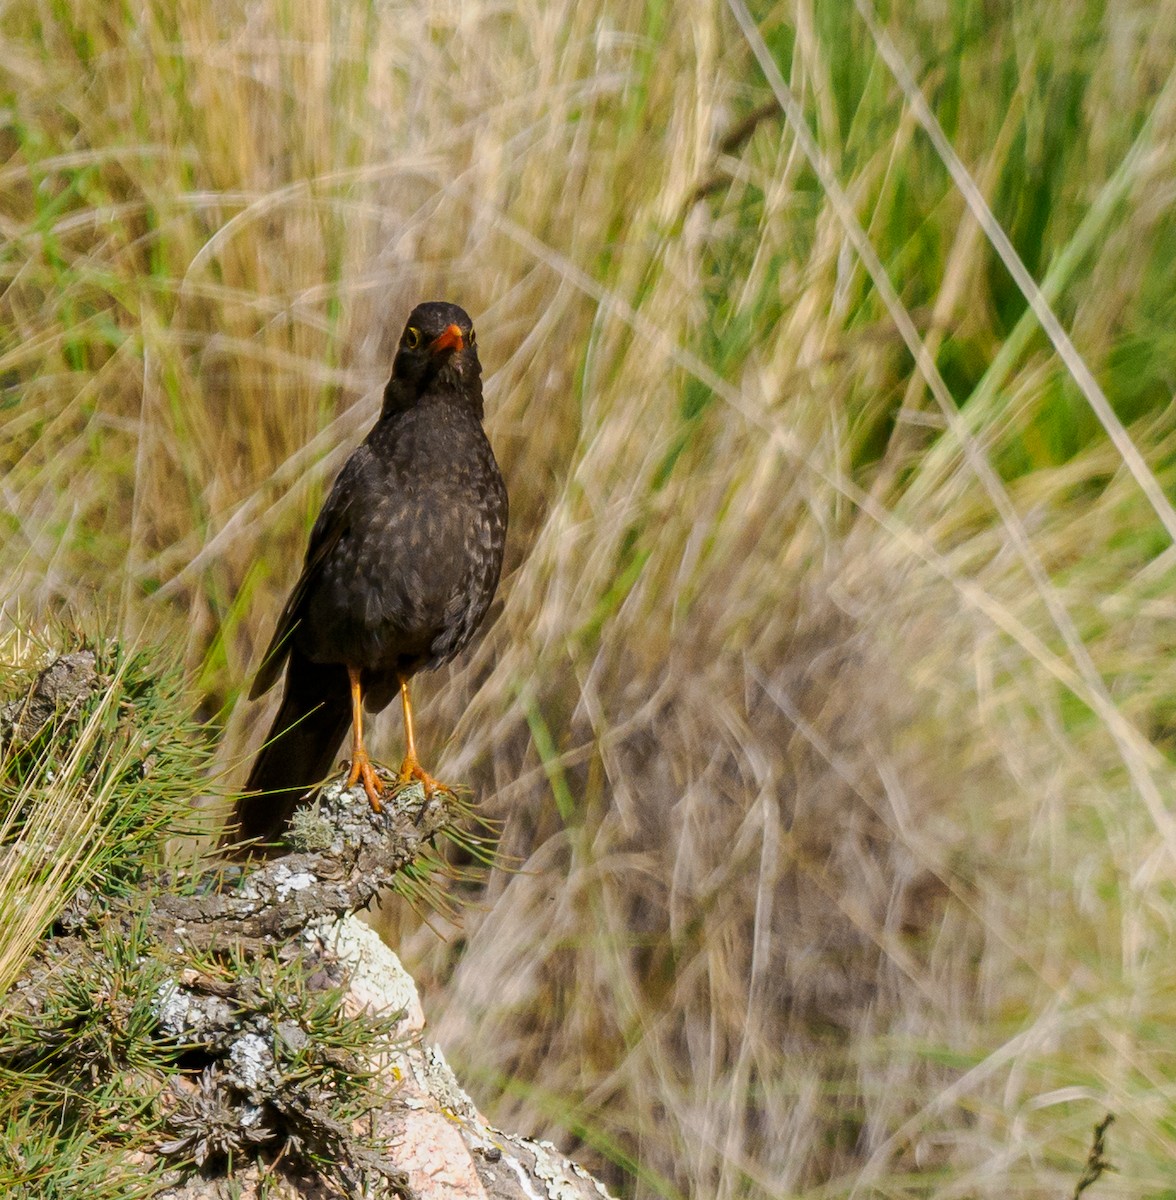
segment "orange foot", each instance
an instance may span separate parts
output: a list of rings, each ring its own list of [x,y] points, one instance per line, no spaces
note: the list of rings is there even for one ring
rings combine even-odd
[[[369,757],[361,747],[354,750],[346,785],[349,789],[358,781],[362,781],[365,792],[375,813],[381,813],[383,809],[380,797],[384,786],[377,775]]]
[[[451,793],[452,789],[428,774],[422,767],[414,754],[410,753],[404,759],[401,765],[397,782],[397,790],[401,790],[415,781],[419,781],[422,785],[427,799],[432,796],[438,790]]]

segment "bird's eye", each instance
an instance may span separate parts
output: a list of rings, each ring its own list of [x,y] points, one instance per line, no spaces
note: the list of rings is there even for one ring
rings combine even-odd
[[[411,326],[406,329],[403,340],[405,347],[410,350],[415,350],[420,346],[422,339],[421,331],[417,328]]]
[[[472,326],[469,333],[468,343],[472,348],[476,343],[476,334]]]

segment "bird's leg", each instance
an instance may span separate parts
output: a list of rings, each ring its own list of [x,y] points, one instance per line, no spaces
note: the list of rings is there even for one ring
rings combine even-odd
[[[403,787],[416,780],[421,782],[427,797],[432,795],[438,789],[446,791],[450,790],[427,773],[421,766],[416,753],[414,724],[407,677],[400,676],[400,688],[404,718],[406,745],[406,754],[399,771],[399,786]]]
[[[348,666],[353,718],[352,724],[353,734],[350,768],[346,784],[349,789],[358,781],[362,781],[365,792],[374,811],[382,812],[380,797],[382,786],[363,745],[363,713],[360,669]]]

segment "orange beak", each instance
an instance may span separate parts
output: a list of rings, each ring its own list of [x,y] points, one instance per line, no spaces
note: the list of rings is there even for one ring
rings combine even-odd
[[[464,339],[460,327],[456,324],[450,324],[439,336],[428,345],[428,350],[431,355],[436,356],[445,350],[460,351],[464,348]]]

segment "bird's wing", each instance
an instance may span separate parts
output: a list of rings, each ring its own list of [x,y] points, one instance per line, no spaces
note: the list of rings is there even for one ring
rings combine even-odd
[[[308,590],[315,580],[324,561],[334,549],[348,527],[353,489],[349,486],[351,477],[358,473],[360,451],[356,451],[341,471],[313,527],[302,572],[286,602],[249,693],[249,699],[256,699],[272,687],[282,670],[290,650],[290,639],[301,617],[302,606]]]

